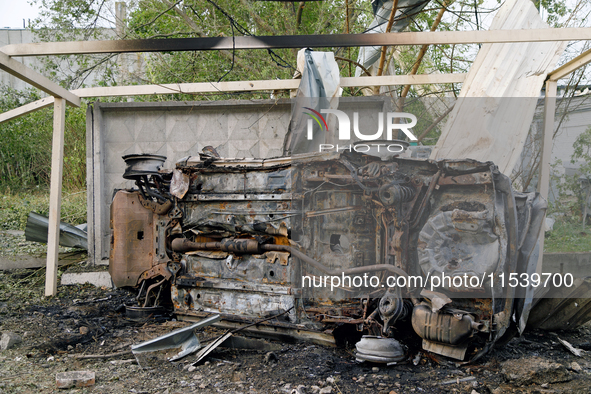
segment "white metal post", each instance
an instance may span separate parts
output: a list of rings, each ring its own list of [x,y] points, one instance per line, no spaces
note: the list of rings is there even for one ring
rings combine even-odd
[[[50,194],[49,220],[47,252],[45,296],[55,296],[57,293],[57,276],[59,241],[59,234],[62,188],[63,156],[64,146],[65,118],[66,100],[55,96],[54,105],[54,114],[53,131],[52,154]]]

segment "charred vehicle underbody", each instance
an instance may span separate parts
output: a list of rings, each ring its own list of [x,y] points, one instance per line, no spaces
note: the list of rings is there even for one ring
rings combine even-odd
[[[220,312],[227,327],[238,327],[278,315],[251,327],[253,333],[330,342],[353,333],[366,334],[357,345],[357,359],[391,363],[406,359],[412,346],[458,360],[474,360],[486,353],[501,338],[517,331],[529,310],[528,294],[498,285],[499,274],[535,270],[535,264],[531,264],[546,205],[536,194],[514,193],[509,179],[497,171],[493,164],[474,161],[432,161],[392,157],[388,159],[357,153],[329,153],[267,159],[222,159],[213,154],[181,159],[172,171],[158,169],[166,158],[154,155],[132,155],[124,157],[127,167],[124,177],[135,181],[137,188],[117,191],[111,207],[111,243],[110,272],[116,286],[138,287],[143,308],[170,304],[178,318],[192,320]]]

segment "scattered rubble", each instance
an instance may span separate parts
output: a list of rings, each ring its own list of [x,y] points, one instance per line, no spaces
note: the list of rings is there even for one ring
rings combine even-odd
[[[586,353],[584,350],[573,347],[569,342],[557,337],[558,341],[564,345],[567,350],[568,350],[574,355],[578,357],[583,357]]]
[[[109,288],[113,287],[112,281],[110,276],[108,272],[104,271],[100,271],[96,272],[67,272],[62,275],[61,280],[61,285],[70,285],[90,283],[91,284],[98,287],[105,287]]]
[[[277,362],[278,360],[278,358],[276,354],[272,352],[269,352],[265,354],[265,362],[268,363]]]
[[[462,383],[475,381],[477,379],[473,376],[469,376],[469,377],[462,378],[458,378],[445,381],[441,383],[443,385],[458,384]]]
[[[13,347],[17,344],[22,342],[22,338],[18,335],[12,332],[7,332],[2,334],[2,336],[0,340],[0,350],[5,350],[9,349]]]
[[[575,372],[579,373],[583,371],[583,369],[580,364],[575,361],[573,361],[570,365],[570,369]]]
[[[70,371],[56,374],[56,387],[61,389],[65,389],[73,387],[87,387],[95,385],[95,373],[90,371]]]
[[[168,358],[169,361],[176,361],[190,354],[194,353],[202,347],[195,333],[197,329],[207,326],[220,321],[221,317],[219,315],[215,315],[190,326],[186,327],[167,333],[164,335],[136,345],[132,345],[131,349],[139,364],[143,365],[143,354],[161,351],[166,351],[172,349],[180,349],[180,352]]]
[[[23,343],[0,353],[0,392],[19,392],[52,393],[56,391],[56,374],[71,371],[93,371],[96,377],[95,385],[87,391],[108,394],[142,392],[158,394],[198,393],[252,393],[291,394],[294,390],[303,394],[336,393],[419,393],[423,394],[456,393],[532,393],[549,392],[569,394],[588,393],[591,382],[591,359],[572,355],[552,333],[538,330],[526,331],[524,335],[496,348],[486,357],[475,364],[461,365],[428,357],[411,341],[406,360],[391,366],[355,362],[354,346],[332,348],[303,342],[294,343],[247,338],[238,333],[211,351],[203,361],[188,368],[198,359],[195,353],[175,362],[160,358],[151,370],[143,370],[131,354],[130,347],[192,325],[193,323],[174,321],[174,316],[157,314],[137,319],[130,319],[121,306],[136,304],[135,295],[120,289],[102,289],[87,285],[61,286],[56,297],[50,299],[43,297],[43,287],[9,286],[13,275],[23,276],[21,272],[2,271],[0,275],[0,330],[4,333],[11,332],[23,338]],[[540,372],[544,379],[521,386],[515,381],[506,381],[501,371],[512,361],[522,373],[538,364],[533,356],[564,367],[572,380],[558,383],[548,372]],[[587,325],[577,331],[559,332],[559,337],[578,349],[590,351],[591,326]],[[213,327],[206,327],[196,332],[200,342],[205,345],[225,334],[223,330]],[[277,356],[278,362],[264,362],[269,351]],[[416,367],[411,361],[416,354],[422,355]],[[81,326],[90,329],[85,336],[80,331]]]
[[[502,366],[502,374],[506,380],[518,386],[522,386],[534,384],[545,384],[570,381],[572,379],[571,375],[564,365],[539,357],[530,357],[506,361]]]
[[[76,248],[87,250],[88,248],[87,231],[86,233],[87,224],[77,226],[73,226],[64,222],[60,222],[59,235],[59,245],[67,247]],[[49,218],[43,215],[38,214],[34,212],[30,212],[28,216],[25,231],[25,236],[26,240],[32,242],[47,243],[48,237]]]

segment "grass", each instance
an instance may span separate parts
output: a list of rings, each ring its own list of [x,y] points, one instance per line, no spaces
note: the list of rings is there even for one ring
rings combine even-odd
[[[15,192],[7,191],[0,195],[0,230],[24,230],[26,225],[27,217],[30,212],[34,212],[48,216],[49,208],[49,192],[46,190],[34,190],[32,191],[23,191]],[[75,225],[81,224],[87,222],[86,213],[86,190],[72,192],[64,192],[62,196],[61,221]]]
[[[5,232],[1,230],[24,230],[29,213],[34,212],[48,216],[49,206],[49,192],[45,190],[10,192],[5,190],[4,194],[0,194],[0,256],[21,256],[25,255],[41,257],[48,253],[46,244],[25,241],[25,235]],[[61,221],[75,225],[86,223],[86,190],[77,192],[64,192],[62,198]],[[60,247],[60,252],[65,252],[72,249]]]
[[[545,252],[584,252],[591,251],[591,224],[586,224],[583,228],[582,221],[577,217],[565,217],[557,217],[552,231],[546,233],[544,249]]]

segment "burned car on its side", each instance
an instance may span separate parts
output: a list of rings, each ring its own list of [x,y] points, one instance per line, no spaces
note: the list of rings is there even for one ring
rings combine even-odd
[[[227,328],[247,327],[251,335],[297,338],[326,343],[356,338],[358,359],[379,362],[397,362],[406,359],[414,348],[459,360],[475,360],[487,352],[498,341],[522,329],[532,302],[527,289],[504,286],[499,279],[513,273],[535,272],[537,259],[535,248],[547,204],[536,193],[522,194],[513,190],[509,178],[499,172],[493,163],[468,160],[435,161],[395,157],[382,159],[373,155],[350,152],[317,153],[267,159],[223,159],[214,153],[180,159],[173,170],[160,169],[166,157],[154,155],[127,155],[124,178],[136,181],[134,189],[117,191],[111,206],[111,239],[110,272],[115,286],[139,288],[142,307],[169,305],[179,319],[197,320],[218,312]]]

